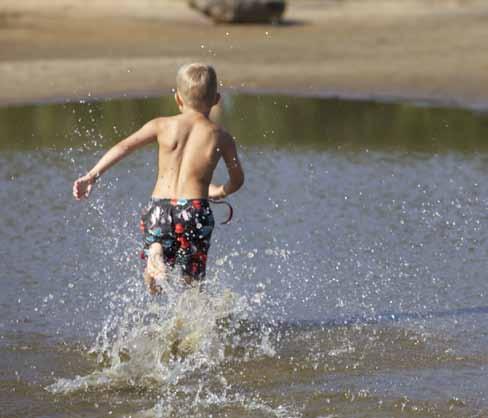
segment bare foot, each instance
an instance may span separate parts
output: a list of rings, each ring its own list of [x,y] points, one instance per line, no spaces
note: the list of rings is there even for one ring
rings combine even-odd
[[[161,286],[157,285],[156,284],[155,278],[148,273],[149,272],[144,272],[143,276],[144,278],[144,283],[145,283],[148,290],[151,295],[159,295],[163,292]]]
[[[187,286],[193,286],[194,284],[194,280],[191,276],[185,275],[183,276],[183,280]]]

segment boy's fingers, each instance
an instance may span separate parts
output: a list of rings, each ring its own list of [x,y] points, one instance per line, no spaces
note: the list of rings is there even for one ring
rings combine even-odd
[[[87,196],[91,193],[93,185],[91,184],[89,184],[87,188]]]
[[[73,185],[73,196],[77,199],[75,200],[80,200],[84,197],[88,197],[92,189],[93,185],[85,176],[76,180]]]
[[[75,181],[73,185],[73,196],[74,196],[76,200],[81,200],[81,199],[86,192],[84,193],[82,193],[80,189],[82,188],[80,186],[81,180],[79,179]]]

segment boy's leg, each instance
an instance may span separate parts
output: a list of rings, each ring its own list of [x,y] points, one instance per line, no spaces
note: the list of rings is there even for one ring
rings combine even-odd
[[[162,280],[166,280],[166,268],[163,257],[163,249],[161,243],[154,243],[149,247],[147,265],[144,274],[144,279],[145,283],[148,288],[149,292],[153,295],[160,294],[162,290],[160,286],[156,285],[156,278]]]
[[[191,286],[198,284],[197,278],[196,280],[192,275],[183,274],[182,278],[186,285]]]
[[[199,238],[197,234],[197,239],[192,240],[192,247],[193,251],[181,257],[182,263],[181,267],[182,269],[182,278],[186,285],[194,287],[195,286],[201,286],[206,276],[206,264],[210,235],[205,238]]]
[[[176,242],[176,264],[179,264],[181,268],[182,278],[185,284],[191,286],[200,286],[205,277],[206,261],[210,240],[214,225],[214,220],[208,199],[193,199],[191,200],[186,200],[182,205],[175,208],[173,219]]]

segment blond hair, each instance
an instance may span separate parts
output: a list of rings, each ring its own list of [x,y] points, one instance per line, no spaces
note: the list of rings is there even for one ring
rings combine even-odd
[[[176,79],[177,89],[185,104],[196,109],[206,108],[210,108],[214,105],[217,92],[217,78],[215,70],[212,66],[200,63],[193,63],[182,66],[178,71]]]

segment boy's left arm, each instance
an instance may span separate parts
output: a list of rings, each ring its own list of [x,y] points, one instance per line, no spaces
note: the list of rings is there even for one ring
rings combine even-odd
[[[128,137],[118,143],[109,150],[88,173],[75,181],[73,185],[73,194],[76,200],[80,200],[88,197],[96,180],[106,171],[111,167],[136,149],[157,139],[160,121],[155,119],[147,123],[140,129]]]
[[[222,140],[221,150],[224,161],[226,165],[229,176],[227,183],[220,185],[210,184],[208,194],[210,199],[222,199],[240,189],[244,182],[244,172],[237,153],[237,148],[234,140],[228,133],[224,133]]]

